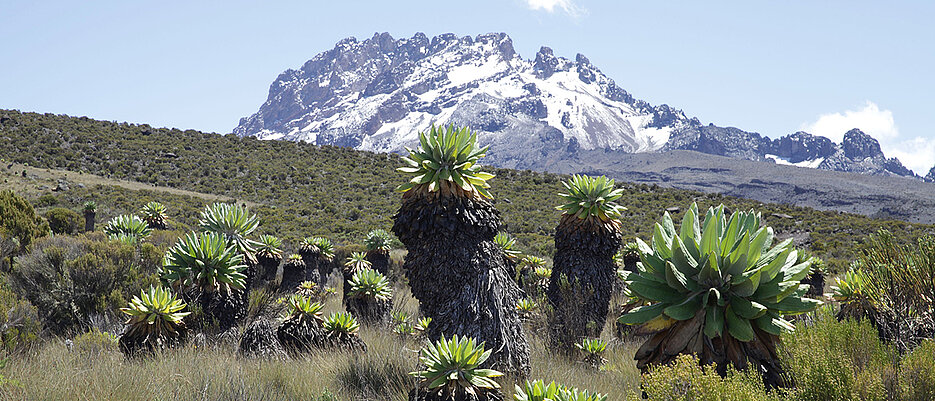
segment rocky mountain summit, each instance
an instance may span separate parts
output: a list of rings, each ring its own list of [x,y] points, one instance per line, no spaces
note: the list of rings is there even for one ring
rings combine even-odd
[[[917,177],[895,158],[885,158],[877,141],[859,130],[849,130],[841,144],[800,131],[775,140],[736,128],[705,124],[666,104],[655,106],[633,97],[579,53],[573,60],[555,55],[549,47],[542,47],[532,59],[524,59],[514,50],[511,37],[499,32],[470,37],[445,34],[430,38],[421,33],[398,40],[384,32],[362,41],[352,38],[342,40],[332,49],[317,55],[297,70],[286,70],[272,83],[267,100],[254,115],[242,119],[233,131],[236,135],[311,142],[382,152],[401,152],[417,143],[417,134],[433,124],[467,125],[482,132],[480,140],[483,145],[493,145],[486,162],[500,167],[548,170],[561,161],[576,157],[578,151],[605,150],[615,154],[687,150],[756,161],[875,175]]]

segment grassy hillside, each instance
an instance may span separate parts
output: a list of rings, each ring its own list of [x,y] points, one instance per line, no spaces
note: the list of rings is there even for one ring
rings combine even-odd
[[[167,205],[177,221],[189,224],[197,219],[197,210],[214,195],[250,203],[263,221],[263,231],[291,240],[312,234],[327,235],[343,243],[358,242],[373,227],[389,228],[400,198],[393,190],[403,179],[393,170],[400,164],[398,155],[363,152],[345,148],[247,138],[94,120],[89,118],[2,110],[0,114],[0,155],[6,161],[0,166],[6,184],[29,189],[26,194],[41,206],[46,202],[77,208],[84,200],[93,199],[104,205],[102,221],[115,214],[134,211],[150,199],[158,199]],[[620,203],[629,208],[624,220],[624,236],[647,238],[653,223],[668,207],[683,207],[696,200],[702,208],[722,202],[734,209],[756,208],[782,234],[795,235],[798,244],[825,258],[837,270],[853,260],[866,236],[880,228],[887,228],[904,241],[913,240],[923,233],[933,231],[933,226],[873,219],[864,216],[759,202],[691,191],[664,189],[655,186],[622,184],[628,189]],[[498,176],[491,181],[497,207],[503,214],[505,229],[517,237],[521,249],[550,256],[553,248],[551,236],[560,214],[553,209],[563,176],[553,174],[491,168]],[[81,182],[76,176],[95,175],[99,182],[80,188],[72,184],[68,191],[50,192],[53,186],[34,173],[23,181],[21,168],[10,162],[25,164],[36,168],[72,171],[66,181]]]

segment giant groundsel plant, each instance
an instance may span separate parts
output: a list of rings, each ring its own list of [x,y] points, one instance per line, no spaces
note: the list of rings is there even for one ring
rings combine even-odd
[[[791,245],[791,239],[773,245],[775,235],[771,227],[761,226],[761,215],[752,211],[735,213],[727,218],[723,206],[709,208],[701,222],[697,206],[693,204],[684,215],[680,229],[676,228],[668,213],[655,225],[650,245],[638,239],[640,259],[636,272],[623,272],[629,292],[647,304],[630,311],[619,318],[620,323],[645,324],[659,331],[639,349],[635,357],[641,370],[649,364],[670,362],[680,353],[697,353],[703,363],[716,363],[722,370],[728,361],[738,368],[746,368],[748,360],[764,368],[767,382],[777,386],[781,381],[781,370],[776,360],[775,347],[781,333],[795,329],[783,316],[799,314],[814,310],[822,302],[805,297],[809,285],[799,283],[809,272],[811,259],[797,264],[798,253]]]

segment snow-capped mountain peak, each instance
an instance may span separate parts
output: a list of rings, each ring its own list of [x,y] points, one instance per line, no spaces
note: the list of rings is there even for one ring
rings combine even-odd
[[[481,145],[493,145],[485,162],[501,167],[543,169],[576,157],[578,151],[601,149],[623,153],[689,150],[724,156],[830,170],[916,177],[895,158],[885,159],[875,139],[855,129],[847,133],[841,145],[801,131],[775,140],[736,128],[704,124],[667,105],[653,106],[630,95],[580,54],[573,60],[555,55],[549,47],[543,47],[529,60],[516,53],[511,38],[503,33],[490,33],[474,37],[445,34],[429,38],[421,33],[399,40],[383,32],[361,42],[352,37],[339,41],[333,49],[318,54],[299,69],[284,71],[271,85],[268,97],[257,113],[242,119],[233,132],[242,136],[310,142],[321,145],[335,145],[380,152],[399,152],[418,143],[418,133],[434,125],[466,125],[479,132]]]
[[[482,144],[496,144],[490,160],[522,159],[532,142],[572,142],[581,149],[609,148],[632,152],[655,151],[666,145],[672,130],[690,124],[682,113],[667,108],[659,110],[633,98],[579,54],[575,60],[555,56],[550,48],[544,47],[529,61],[516,53],[508,35],[501,33],[459,37],[449,33],[429,39],[421,33],[407,39],[394,39],[384,32],[362,42],[351,38],[340,41],[333,49],[317,55],[300,69],[286,71],[271,85],[269,97],[258,113],[242,120],[233,133],[267,139],[303,140],[319,144],[332,144],[374,151],[398,151],[417,142],[417,134],[432,124],[469,124],[479,130]],[[671,121],[661,125],[658,116],[669,111]]]

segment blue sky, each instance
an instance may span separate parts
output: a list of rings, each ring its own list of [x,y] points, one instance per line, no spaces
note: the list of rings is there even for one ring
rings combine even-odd
[[[803,129],[838,140],[849,127],[861,127],[879,139],[888,156],[896,156],[921,175],[935,163],[935,115],[933,108],[935,57],[935,1],[781,1],[477,0],[469,2],[427,1],[388,2],[384,1],[159,1],[0,1],[0,107],[227,133],[265,101],[270,83],[286,68],[295,68],[346,36],[365,38],[386,30],[396,37],[408,37],[419,30],[430,36],[448,32],[469,36],[488,32],[508,32],[521,56],[531,58],[541,45],[551,46],[557,55],[572,57],[581,52],[629,93],[655,104],[666,103],[706,122],[758,132],[773,138]]]

